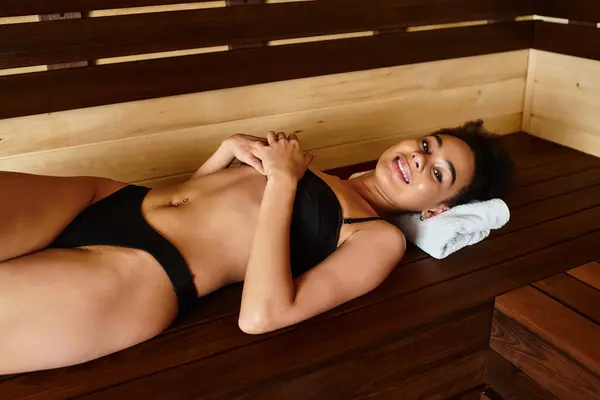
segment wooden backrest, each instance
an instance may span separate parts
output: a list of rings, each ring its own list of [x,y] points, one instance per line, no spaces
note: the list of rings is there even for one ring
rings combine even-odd
[[[11,0],[0,3],[0,18],[28,15],[42,15],[42,21],[0,25],[0,70],[49,65],[48,71],[0,76],[0,118],[6,118],[262,83],[275,81],[529,48],[532,41],[533,25],[529,22],[514,22],[514,17],[533,14],[533,0],[331,0],[271,2],[253,1],[202,1],[193,3],[180,0]],[[406,29],[410,27],[482,20],[507,22],[440,30]],[[154,6],[178,3],[179,11],[157,11],[130,7]],[[340,40],[322,40],[324,35],[349,35]],[[78,68],[59,69],[65,62]],[[157,58],[139,61],[150,53]],[[128,62],[127,56],[136,56],[138,61]],[[307,41],[306,37],[315,37],[320,41]],[[305,43],[292,43],[299,39]]]

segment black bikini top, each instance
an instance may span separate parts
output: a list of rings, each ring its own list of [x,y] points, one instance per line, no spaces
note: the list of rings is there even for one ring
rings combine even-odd
[[[336,250],[342,224],[349,224],[382,219],[378,217],[356,218],[343,218],[341,206],[337,197],[327,183],[309,169],[298,184],[294,205],[291,225],[290,250],[292,273],[295,278],[317,265]]]

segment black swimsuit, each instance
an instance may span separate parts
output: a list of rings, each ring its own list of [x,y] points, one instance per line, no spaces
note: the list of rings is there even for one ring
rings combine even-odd
[[[49,247],[56,248],[71,248],[94,245],[109,245],[134,248],[146,251],[156,259],[164,269],[172,283],[178,299],[179,312],[183,313],[193,304],[197,297],[197,293],[193,278],[185,260],[176,247],[151,227],[142,214],[141,205],[150,188],[134,185],[129,185],[88,207],[71,222]],[[290,249],[292,273],[296,278],[321,262],[336,250],[342,224],[348,224],[381,219],[377,217],[349,219],[343,218],[340,204],[335,194],[323,180],[308,169],[304,176],[299,182],[295,199],[291,226]]]

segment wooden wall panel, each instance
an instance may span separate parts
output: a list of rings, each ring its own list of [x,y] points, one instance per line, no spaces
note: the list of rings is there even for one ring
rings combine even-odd
[[[281,46],[126,63],[4,77],[0,77],[0,118],[6,118],[152,98],[322,75],[478,55],[525,49],[530,47],[533,25],[528,22],[512,22],[443,30],[380,35],[369,37]],[[262,68],[239,68],[246,65],[260,65]]]
[[[537,50],[532,50],[537,60],[534,68],[531,73],[535,75],[535,82],[532,86],[531,105],[529,116],[530,123],[528,131],[535,135],[576,149],[589,154],[600,156],[600,84],[597,78],[600,74],[600,61],[592,60],[560,54]]]
[[[225,45],[247,45],[252,43],[309,36],[355,32],[369,30],[383,30],[409,26],[492,19],[504,20],[533,12],[532,1],[512,0],[493,0],[473,2],[469,0],[423,0],[418,3],[393,0],[327,0],[327,1],[293,2],[269,5],[255,4],[242,7],[221,7],[199,10],[177,11],[130,15],[46,23],[15,24],[0,27],[0,68],[10,68],[140,54]]]
[[[527,66],[527,50],[415,64],[257,85],[111,105],[17,118],[0,120],[0,159],[8,157],[94,143],[229,122],[368,102],[373,100],[380,101],[397,97],[424,98],[437,92],[446,93],[450,90],[509,81],[525,77]],[[265,124],[256,128],[248,126],[234,127],[247,132],[259,134],[278,127]],[[422,127],[426,128],[440,125],[429,111],[423,118]],[[408,110],[417,109],[408,103]]]
[[[297,132],[306,149],[320,149],[313,164],[319,168],[332,168],[347,164],[376,159],[382,150],[404,137],[413,137],[441,127],[459,125],[469,119],[480,118],[492,120],[501,119],[499,130],[505,133],[519,129],[523,96],[524,78],[518,78],[503,82],[460,88],[375,101],[251,119],[101,142],[83,146],[67,147],[57,150],[8,157],[0,160],[0,169],[54,175],[100,175],[127,181],[135,181],[192,171],[213,152],[221,141],[232,134],[240,131],[263,134],[270,129]]]
[[[600,60],[600,30],[596,27],[583,26],[571,24],[549,23],[548,22],[536,21],[535,26],[535,33],[533,45],[535,49],[596,60]]]
[[[570,19],[578,21],[589,21],[600,22],[600,2],[592,0],[544,0],[540,3],[541,7],[535,12],[540,15]]]
[[[11,16],[57,13],[75,11],[86,11],[132,7],[152,6],[170,4],[190,3],[201,2],[209,2],[214,0],[84,0],[55,0],[51,1],[41,0],[3,0],[0,6],[0,17]]]

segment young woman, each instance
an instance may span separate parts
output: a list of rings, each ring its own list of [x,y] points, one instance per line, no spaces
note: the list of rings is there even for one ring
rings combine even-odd
[[[407,246],[402,232],[379,217],[395,212],[418,211],[427,219],[465,201],[500,197],[508,185],[511,172],[509,157],[483,129],[481,122],[471,122],[460,128],[442,130],[419,139],[404,140],[383,153],[375,170],[348,182],[308,168],[313,156],[303,151],[295,135],[268,133],[267,140],[239,134],[227,139],[188,182],[155,190],[102,178],[90,177],[56,177],[0,172],[0,347],[0,375],[67,366],[98,358],[148,340],[164,330],[197,299],[230,283],[244,281],[239,326],[246,333],[259,334],[294,324],[326,311],[375,289],[400,261]],[[236,158],[246,165],[227,168]]]

